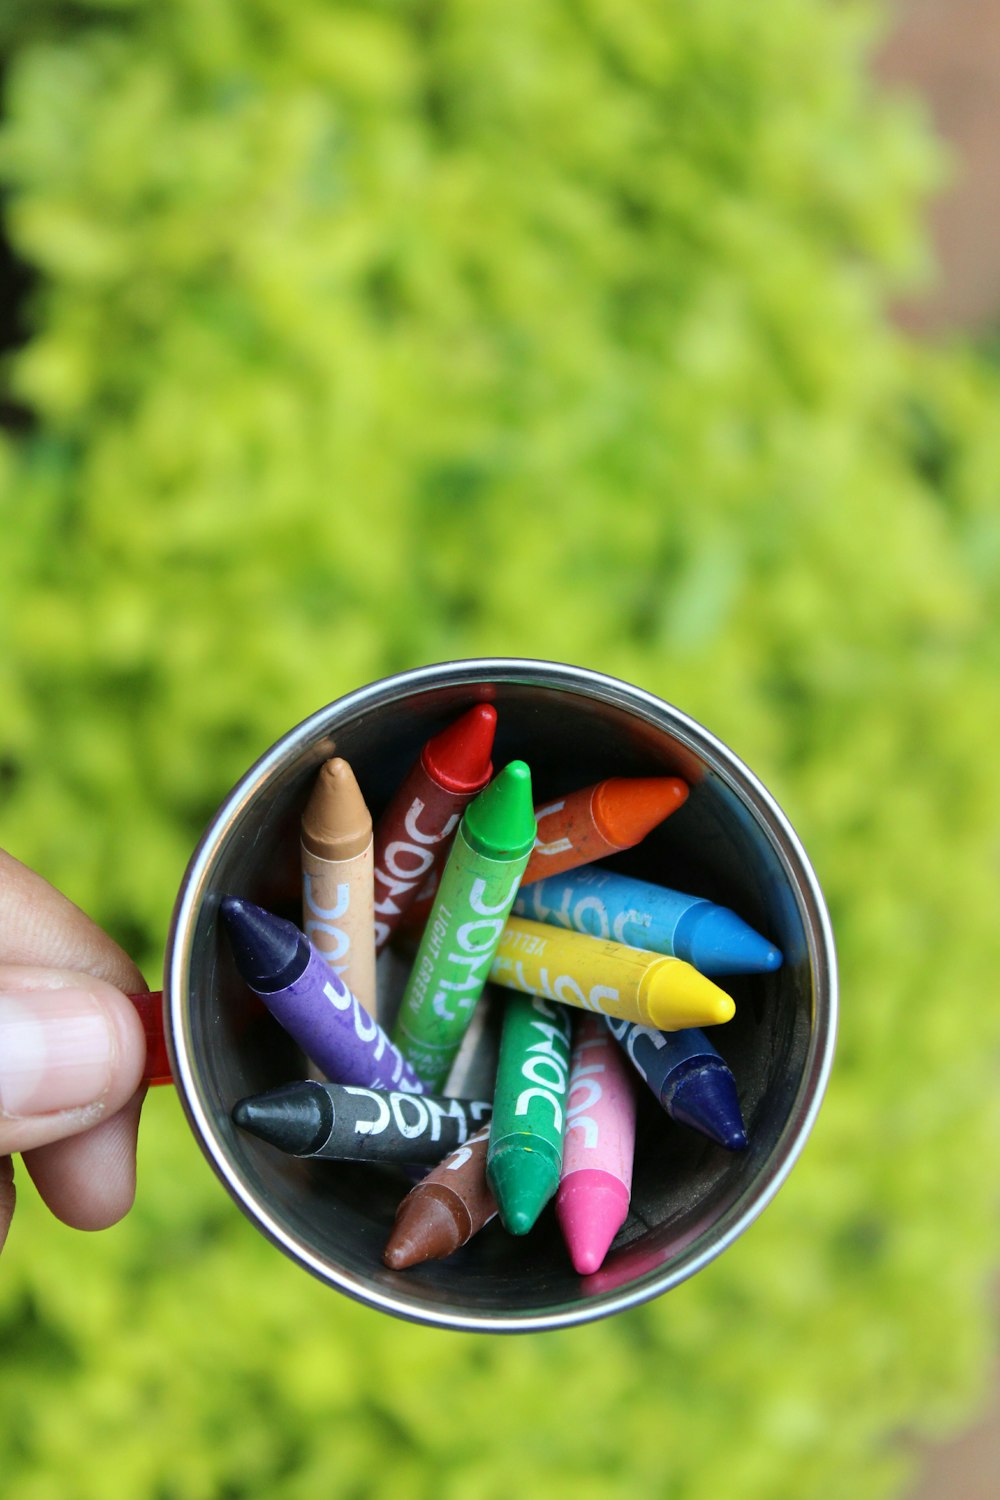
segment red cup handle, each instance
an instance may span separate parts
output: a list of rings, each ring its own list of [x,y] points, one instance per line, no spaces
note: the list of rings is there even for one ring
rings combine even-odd
[[[165,1039],[163,1023],[163,992],[147,992],[140,994],[132,994],[128,997],[135,1007],[145,1031],[147,1048],[146,1064],[143,1075],[143,1082],[151,1086],[173,1083],[173,1079]]]

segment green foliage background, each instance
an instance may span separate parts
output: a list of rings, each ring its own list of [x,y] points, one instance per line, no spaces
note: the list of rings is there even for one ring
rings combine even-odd
[[[998,378],[969,352],[914,349],[886,324],[885,297],[923,267],[917,210],[940,169],[936,150],[908,108],[872,100],[862,64],[873,26],[867,10],[809,0],[457,0],[404,6],[312,0],[14,0],[0,21],[9,54],[0,158],[8,235],[37,275],[11,388],[31,420],[0,447],[3,839],[123,939],[155,980],[172,897],[201,826],[232,781],[276,735],[336,694],[403,666],[486,651],[560,658],[619,674],[675,701],[731,743],[787,807],[825,883],[840,943],[845,1017],[835,1082],[805,1159],[760,1223],[710,1270],[657,1304],[582,1331],[510,1340],[448,1336],[397,1324],[326,1292],[268,1248],[217,1188],[165,1091],[147,1104],[137,1209],[119,1228],[87,1241],[47,1219],[26,1189],[0,1276],[0,1492],[24,1500],[364,1497],[716,1497],[884,1497],[899,1485],[907,1434],[938,1430],[966,1414],[988,1364],[987,1280],[994,1261],[997,780]]]

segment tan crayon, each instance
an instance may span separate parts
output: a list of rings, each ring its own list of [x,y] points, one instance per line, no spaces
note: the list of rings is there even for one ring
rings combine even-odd
[[[374,917],[373,822],[349,763],[338,756],[323,764],[303,815],[301,828],[303,929],[325,960],[372,1015],[376,1014]]]

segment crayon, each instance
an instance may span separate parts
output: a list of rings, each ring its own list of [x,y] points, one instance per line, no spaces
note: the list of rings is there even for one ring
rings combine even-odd
[[[281,1150],[294,1156],[404,1164],[435,1165],[491,1118],[492,1106],[488,1101],[444,1098],[306,1080],[291,1083],[239,1101],[231,1112],[235,1124]]]
[[[571,1021],[568,1009],[538,997],[516,996],[509,1001],[505,1012],[487,1160],[487,1176],[505,1228],[513,1234],[527,1234],[559,1184],[565,1126],[565,1105],[568,1086]]]
[[[314,946],[292,923],[231,895],[221,901],[221,910],[238,972],[317,1067],[332,1082],[424,1093],[422,1082],[378,1024],[331,969]]]
[[[684,781],[677,777],[613,778],[581,789],[535,809],[539,836],[522,881],[523,885],[583,865],[634,846],[683,804],[690,790]]]
[[[499,985],[666,1030],[725,1023],[735,1014],[734,1002],[723,990],[682,960],[567,931],[519,917],[511,917],[503,933],[488,977]]]
[[[562,1169],[556,1199],[556,1214],[575,1270],[583,1276],[598,1271],[613,1240],[627,1217],[630,1201],[635,1139],[636,1102],[631,1071],[601,1018],[588,1014],[579,1018],[572,1052]]]
[[[538,881],[520,892],[513,909],[514,914],[589,935],[680,958],[710,977],[774,971],[782,964],[782,952],[731,910],[710,901],[591,865]]]
[[[375,925],[376,952],[382,949],[428,876],[443,864],[451,837],[466,806],[488,783],[492,775],[491,757],[497,718],[496,710],[489,704],[478,704],[425,743],[421,754],[377,822],[374,839]]]
[[[442,1091],[485,981],[534,839],[530,773],[524,762],[511,761],[466,809],[452,844],[432,912],[421,940],[403,996],[392,1038],[430,1091]]]
[[[373,846],[372,819],[349,763],[336,756],[321,767],[302,817],[301,838],[303,925],[305,933],[337,975],[372,1015],[376,1015],[376,990],[373,897]]]
[[[497,1214],[497,1206],[487,1181],[485,1167],[490,1128],[486,1124],[441,1163],[403,1199],[397,1211],[394,1225],[383,1254],[384,1264],[398,1271],[432,1259],[442,1259],[456,1251]]]
[[[694,1028],[665,1034],[658,1030],[607,1017],[606,1025],[665,1110],[674,1120],[697,1130],[728,1150],[737,1151],[747,1148],[747,1138],[733,1074],[715,1048],[701,1030]]]

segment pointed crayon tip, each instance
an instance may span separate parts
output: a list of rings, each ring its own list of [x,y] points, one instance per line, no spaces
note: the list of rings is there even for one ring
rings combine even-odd
[[[648,1024],[654,1028],[669,1031],[717,1025],[727,1022],[735,1013],[735,1003],[726,992],[683,960],[665,958],[650,971],[647,998]]]
[[[465,1242],[455,1214],[447,1204],[426,1190],[408,1197],[400,1204],[392,1231],[383,1252],[383,1261],[390,1269],[399,1270],[433,1259],[443,1259],[459,1248]]]
[[[623,1183],[606,1171],[595,1169],[582,1169],[563,1179],[557,1192],[555,1210],[575,1271],[581,1275],[592,1274],[599,1270],[615,1237],[628,1215],[630,1195]]]
[[[554,1194],[558,1185],[559,1169],[537,1150],[514,1145],[501,1151],[487,1163],[487,1176],[504,1226],[511,1234],[524,1235],[533,1227],[545,1205]]]
[[[478,791],[487,782],[492,772],[491,759],[497,723],[497,711],[491,704],[477,704],[425,743],[421,758],[425,768],[432,777],[446,789],[457,793]]]
[[[700,902],[681,918],[674,935],[675,953],[706,975],[719,976],[730,974],[772,972],[781,967],[783,961],[782,952],[730,909]]]
[[[530,852],[534,842],[536,827],[532,799],[530,770],[523,761],[516,760],[508,763],[467,807],[463,819],[463,832],[469,843],[485,857],[500,860],[513,860]]]
[[[325,1109],[319,1091],[306,1083],[295,1083],[239,1100],[232,1110],[232,1119],[237,1126],[292,1156],[308,1154],[329,1134],[332,1112],[328,1104]]]
[[[721,1060],[711,1062],[683,1077],[677,1085],[670,1100],[669,1111],[673,1119],[697,1130],[728,1150],[737,1151],[745,1149],[748,1143],[734,1078],[730,1070]]]
[[[324,762],[319,772],[302,817],[302,838],[306,847],[320,858],[335,860],[351,859],[364,851],[372,837],[372,818],[350,764],[339,756]]]
[[[595,791],[592,808],[595,820],[603,836],[611,843],[621,848],[632,847],[646,837],[650,832],[683,804],[689,793],[688,784],[679,778],[656,777],[652,778],[611,778],[599,784]]]
[[[253,989],[266,991],[282,987],[287,972],[297,964],[306,939],[294,925],[241,898],[226,895],[219,905],[238,972]]]

